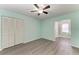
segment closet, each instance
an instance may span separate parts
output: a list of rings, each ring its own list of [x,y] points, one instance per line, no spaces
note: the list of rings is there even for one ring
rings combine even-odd
[[[2,30],[0,31],[2,31],[1,35],[2,35],[1,43],[1,47],[2,49],[10,47],[18,44],[23,43],[24,39],[24,27],[25,29],[24,24],[24,20],[22,19],[23,20],[11,17],[1,17],[1,24]]]

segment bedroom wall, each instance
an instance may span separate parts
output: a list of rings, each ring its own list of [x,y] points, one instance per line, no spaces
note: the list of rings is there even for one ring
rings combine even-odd
[[[18,19],[24,19],[25,25],[27,26],[25,27],[25,39],[24,39],[24,42],[28,42],[33,40],[36,40],[37,39],[40,38],[40,34],[39,33],[40,33],[40,27],[39,26],[40,26],[40,23],[39,20],[36,19],[19,13],[8,11],[7,10],[0,10],[0,16],[8,16],[8,17],[14,17],[14,18],[18,18]],[[1,35],[0,35],[0,46],[1,46]],[[0,24],[1,24],[1,19],[0,19]],[[1,27],[0,27],[1,30]],[[0,34],[2,34],[0,33]],[[0,25],[1,26],[1,25]],[[1,32],[1,31],[0,31]]]
[[[55,20],[49,19],[44,19],[46,20],[42,20],[41,23],[42,27],[41,25],[41,37],[46,39],[53,40],[54,40],[54,29],[53,25],[54,27],[54,22],[53,21]]]
[[[54,22],[56,21],[65,20],[69,20],[70,18],[71,22],[71,35],[72,45],[78,47],[79,47],[79,11],[77,12],[75,12],[63,15],[57,17],[53,17],[49,19],[43,20],[42,23],[42,30],[41,35],[42,33],[42,38],[48,39],[51,40],[55,40],[54,37],[55,39],[54,34]]]

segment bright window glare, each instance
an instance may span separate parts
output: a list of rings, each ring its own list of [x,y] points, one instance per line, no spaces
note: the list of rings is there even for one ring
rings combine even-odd
[[[62,24],[62,32],[64,32],[68,33],[69,31],[69,24],[65,23],[66,24]]]

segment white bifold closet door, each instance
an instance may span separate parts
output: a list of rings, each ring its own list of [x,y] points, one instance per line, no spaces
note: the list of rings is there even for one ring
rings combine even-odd
[[[2,48],[6,48],[14,45],[14,20],[12,18],[6,17],[2,17],[2,43],[1,41],[2,45]]]
[[[16,26],[15,31],[15,44],[18,44],[23,43],[24,39],[24,21],[19,19],[20,20],[15,19],[15,28]]]
[[[16,18],[6,17],[2,17],[2,48],[5,48],[13,46],[18,44],[23,43],[24,39],[24,21]]]

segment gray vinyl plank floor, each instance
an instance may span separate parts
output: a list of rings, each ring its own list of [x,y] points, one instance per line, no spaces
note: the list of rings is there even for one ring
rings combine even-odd
[[[0,55],[75,55],[73,54],[78,55],[79,53],[79,49],[71,46],[71,42],[70,39],[66,38],[63,38],[59,37],[61,38],[56,38],[56,42],[55,40],[54,42],[46,39],[40,39],[29,42],[24,44],[20,44],[15,46],[4,49],[1,51],[0,50]]]

